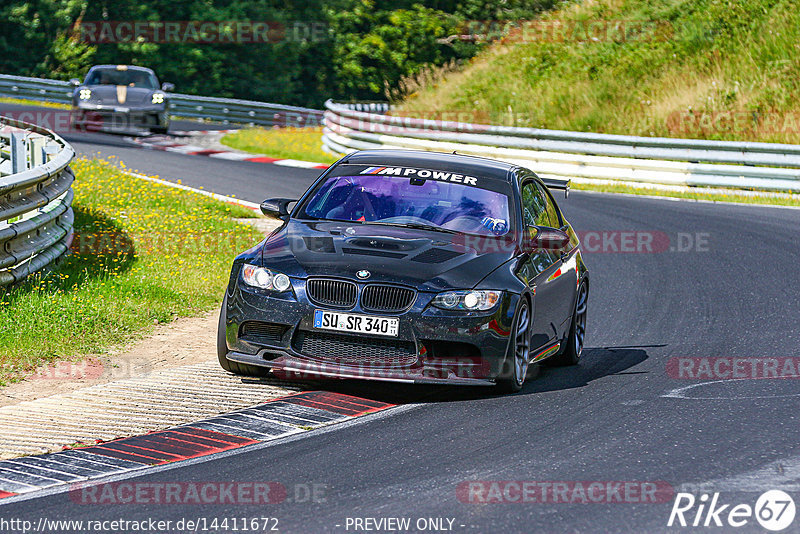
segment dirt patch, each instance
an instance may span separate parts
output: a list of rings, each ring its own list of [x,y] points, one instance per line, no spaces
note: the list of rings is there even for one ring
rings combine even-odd
[[[79,389],[123,379],[148,377],[155,370],[174,368],[203,362],[216,361],[216,331],[219,312],[215,310],[201,317],[189,318],[180,318],[170,323],[157,326],[153,334],[138,342],[107,355],[93,356],[79,362],[61,361],[40,368],[28,378],[0,389],[0,407],[74,391]]]

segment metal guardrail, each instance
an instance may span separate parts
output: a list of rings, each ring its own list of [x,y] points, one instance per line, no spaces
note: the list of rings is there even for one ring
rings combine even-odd
[[[208,120],[215,122],[267,126],[291,126],[295,127],[320,126],[323,115],[322,110],[245,100],[205,97],[175,93],[168,93],[171,115]],[[69,105],[74,87],[66,81],[44,79],[7,75],[0,75],[0,97],[7,97],[57,103]]]
[[[346,153],[356,150],[380,148],[401,148],[460,153],[495,158],[530,167],[543,177],[549,178],[624,181],[659,184],[724,187],[779,191],[800,191],[800,145],[641,137],[474,124],[403,117],[359,110],[352,105],[327,101],[322,146],[332,153]]]
[[[71,205],[73,194],[71,187],[75,177],[68,166],[75,154],[71,146],[53,132],[28,123],[0,117],[0,287],[16,283],[33,273],[49,266],[67,253],[72,237],[74,217]]]

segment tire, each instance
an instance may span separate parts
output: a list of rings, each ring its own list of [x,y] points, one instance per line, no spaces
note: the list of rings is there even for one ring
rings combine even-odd
[[[579,286],[578,290],[570,328],[564,348],[562,352],[546,360],[549,366],[566,366],[575,365],[579,362],[584,345],[585,339],[588,296],[588,285],[584,282]]]
[[[269,374],[269,369],[261,367],[244,364],[228,360],[227,357],[228,348],[225,333],[225,317],[227,305],[227,293],[223,301],[218,322],[217,339],[217,350],[219,363],[223,369],[231,373],[244,376],[255,376],[253,377],[266,376]]]
[[[509,374],[497,380],[497,389],[503,393],[515,393],[521,390],[528,374],[530,357],[531,317],[530,308],[527,299],[523,297],[520,302],[515,315],[513,331],[514,339],[504,366],[504,376],[507,369]]]

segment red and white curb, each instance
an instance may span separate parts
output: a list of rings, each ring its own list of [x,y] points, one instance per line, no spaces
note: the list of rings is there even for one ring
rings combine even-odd
[[[240,131],[239,129],[227,129],[223,130],[170,130],[171,135],[183,137],[199,135],[218,134],[223,134],[234,133]]]
[[[0,500],[58,486],[83,483],[104,477],[197,458],[273,440],[391,408],[392,404],[337,393],[321,391],[308,391],[271,400],[265,403],[212,418],[162,431],[108,442],[84,448],[66,450],[50,454],[0,461]]]
[[[261,156],[235,151],[216,148],[209,148],[185,142],[181,142],[170,136],[152,136],[147,138],[127,137],[128,140],[144,148],[163,151],[179,153],[187,155],[204,156],[233,161],[243,161],[263,163],[268,163],[290,167],[313,169],[327,169],[330,165],[313,162],[291,159],[284,159]],[[222,134],[237,131],[235,130],[216,130],[212,131],[172,132],[173,135],[184,135],[191,136],[209,134]]]

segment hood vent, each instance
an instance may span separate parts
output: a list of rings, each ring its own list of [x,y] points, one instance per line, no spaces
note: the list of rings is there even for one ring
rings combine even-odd
[[[350,254],[370,256],[384,257],[389,258],[398,259],[406,257],[406,254],[385,251],[381,250],[367,249],[360,249],[349,247],[343,247],[342,250],[345,254]]]
[[[429,264],[443,263],[462,255],[460,252],[439,248],[431,248],[414,257],[410,260],[417,262]]]
[[[321,253],[336,253],[333,238],[329,237],[304,237],[303,239],[308,250]]]

